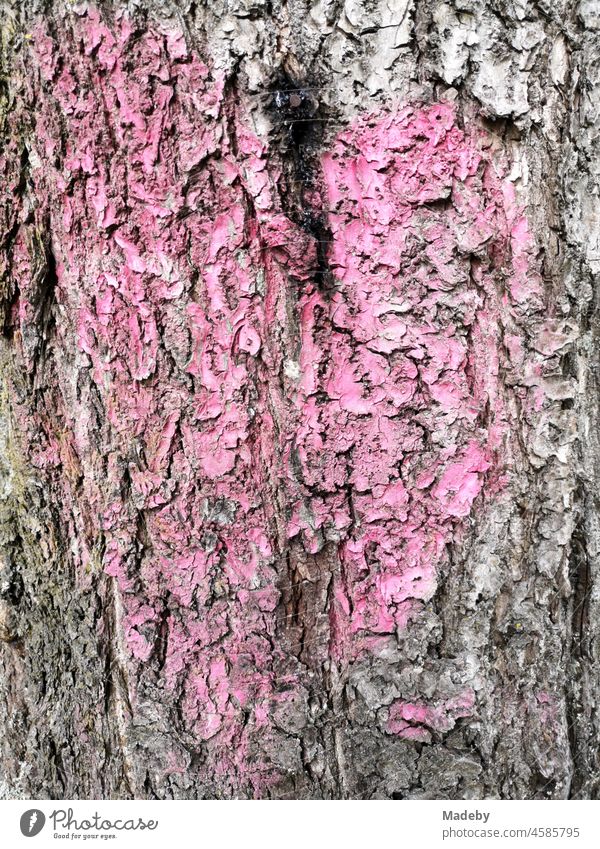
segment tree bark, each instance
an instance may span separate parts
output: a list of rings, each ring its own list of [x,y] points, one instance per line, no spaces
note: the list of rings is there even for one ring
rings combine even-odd
[[[93,3],[2,0],[0,71],[0,307],[1,337],[0,572],[0,794],[7,798],[599,798],[599,484],[597,275],[600,269],[600,129],[600,8],[594,0],[451,0],[327,0]]]

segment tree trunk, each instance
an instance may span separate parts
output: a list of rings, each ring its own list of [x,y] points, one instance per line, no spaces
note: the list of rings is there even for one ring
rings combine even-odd
[[[0,296],[1,318],[0,653],[1,794],[9,798],[599,798],[599,563],[598,322],[595,283],[600,266],[600,167],[594,155],[600,136],[600,8],[593,0],[452,0],[259,0],[87,2],[2,0],[0,72]]]

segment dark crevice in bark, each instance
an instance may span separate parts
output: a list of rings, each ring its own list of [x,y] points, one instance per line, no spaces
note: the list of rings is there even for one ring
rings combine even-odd
[[[319,99],[319,86],[314,78],[301,78],[300,71],[293,72],[282,69],[271,86],[266,104],[274,122],[276,141],[284,168],[284,178],[281,184],[281,197],[283,208],[290,219],[313,237],[317,257],[316,266],[312,274],[314,286],[325,293],[330,292],[336,287],[328,259],[328,250],[332,240],[332,234],[327,222],[327,201],[321,181],[320,156],[323,150],[326,123],[333,117]]]
[[[21,636],[19,625],[20,615],[19,606],[23,596],[24,588],[22,577],[17,568],[15,560],[10,552],[6,552],[3,556],[3,562],[0,568],[0,642],[10,643],[13,651],[16,647],[16,643],[20,640]]]
[[[573,768],[573,774],[569,798],[577,798],[590,776],[590,765],[587,761],[586,740],[582,736],[586,704],[586,667],[590,661],[589,648],[589,602],[592,589],[592,573],[587,548],[586,513],[590,508],[584,504],[584,494],[581,488],[575,496],[580,512],[572,534],[568,566],[568,575],[572,593],[569,601],[570,623],[570,644],[568,645],[566,715]],[[598,511],[598,504],[590,509]]]
[[[49,239],[47,244],[44,248],[43,269],[40,273],[40,280],[36,293],[35,311],[36,343],[33,364],[32,381],[34,388],[45,390],[45,377],[44,373],[48,360],[53,333],[55,325],[56,291],[58,283],[55,257]]]

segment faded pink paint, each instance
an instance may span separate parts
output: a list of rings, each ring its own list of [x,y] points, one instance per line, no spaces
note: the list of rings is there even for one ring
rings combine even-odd
[[[471,716],[475,703],[475,694],[473,690],[468,690],[452,698],[433,705],[424,702],[412,703],[400,700],[394,702],[389,710],[387,726],[388,731],[403,738],[423,742],[432,742],[432,732],[442,734],[452,730],[459,718]]]
[[[80,582],[85,586],[91,546],[101,531],[106,542],[102,568],[117,580],[125,612],[124,637],[136,666],[164,647],[164,685],[180,689],[188,733],[209,744],[209,768],[258,794],[282,773],[277,763],[263,763],[252,754],[255,735],[276,734],[271,718],[280,703],[294,700],[311,679],[287,646],[277,615],[282,549],[294,537],[313,553],[329,542],[337,546],[342,569],[334,584],[329,653],[342,664],[374,649],[394,631],[404,631],[435,592],[439,565],[484,488],[491,494],[500,486],[506,415],[498,376],[503,314],[538,296],[539,278],[531,270],[532,243],[498,152],[483,133],[459,129],[451,104],[393,109],[360,118],[334,140],[322,163],[332,242],[327,253],[337,286],[328,296],[313,284],[317,258],[315,240],[283,214],[277,187],[279,172],[266,145],[249,130],[239,104],[227,102],[223,84],[187,48],[180,32],[135,35],[125,13],[118,13],[114,31],[91,9],[76,22],[73,41],[84,48],[64,52],[59,64],[55,42],[39,28],[31,44],[52,97],[38,99],[39,219],[50,209],[58,275],[57,298],[68,317],[55,330],[64,351],[77,339],[77,368],[92,378],[77,397],[66,394],[58,422],[21,420],[24,432],[41,431],[38,466],[78,465],[83,479],[77,496],[65,477],[64,518],[87,544],[74,554]],[[387,731],[412,739],[429,740],[429,728],[442,733],[475,708],[471,691],[432,705],[398,700],[390,709]],[[27,248],[16,240],[23,276],[17,321],[25,332],[30,316]],[[56,129],[57,113],[67,125],[68,150],[61,166]],[[508,344],[513,357],[522,357],[517,315]],[[277,525],[276,499],[291,509],[288,527]],[[298,336],[287,314],[296,288]],[[164,765],[165,774],[182,769],[174,753]],[[34,368],[24,340],[23,363]],[[288,368],[299,340],[298,364]],[[138,550],[142,516],[144,549]]]

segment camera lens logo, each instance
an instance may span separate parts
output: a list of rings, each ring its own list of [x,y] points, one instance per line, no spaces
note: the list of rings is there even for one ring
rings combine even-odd
[[[46,818],[42,811],[38,809],[32,809],[27,811],[21,816],[20,823],[20,828],[23,835],[28,837],[32,837],[38,835],[44,827]]]

